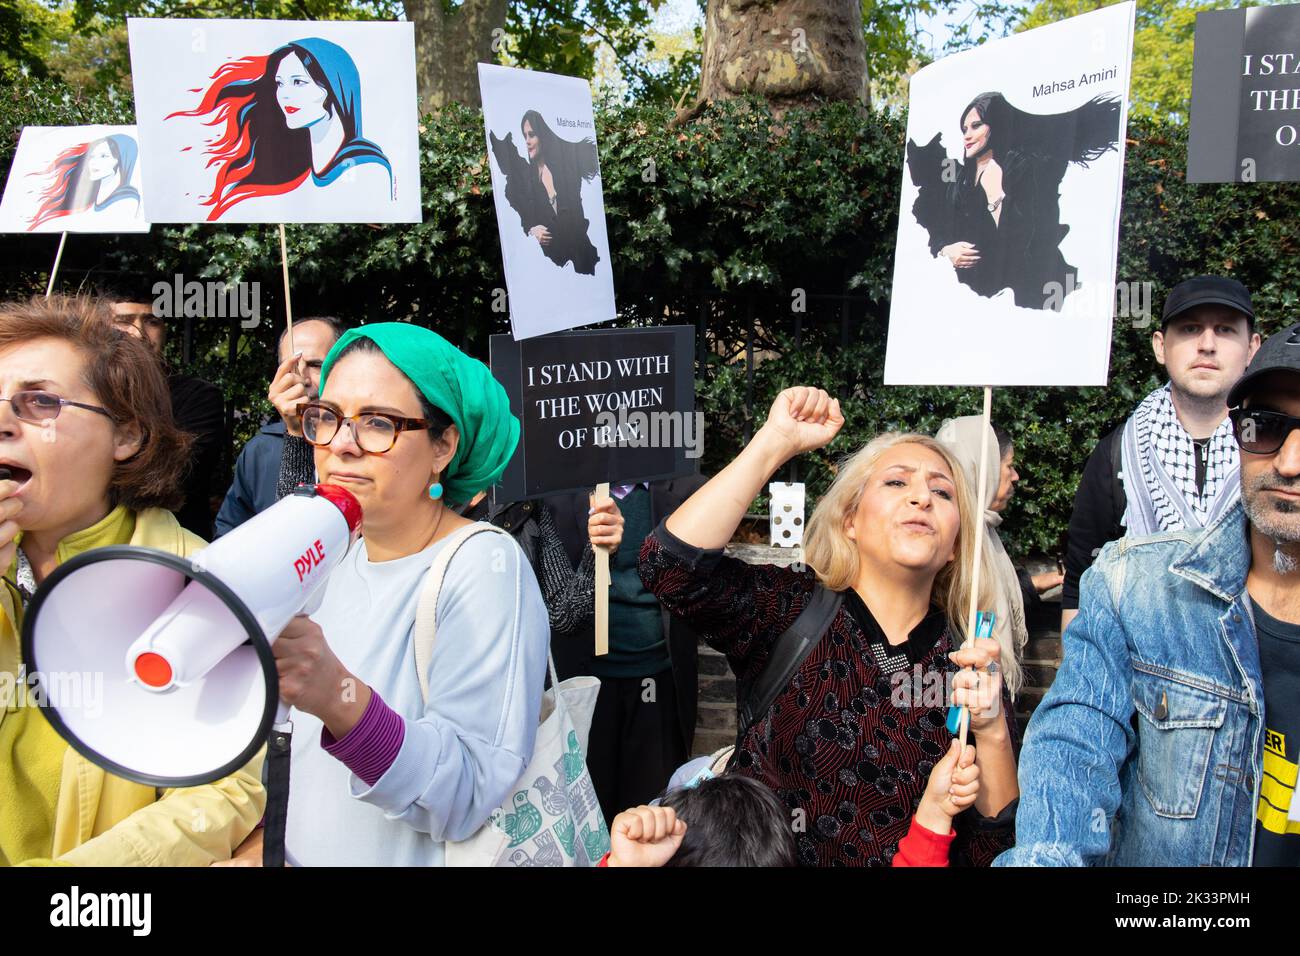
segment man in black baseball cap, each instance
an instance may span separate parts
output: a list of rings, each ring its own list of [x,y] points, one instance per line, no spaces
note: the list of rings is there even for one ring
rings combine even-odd
[[[1227,416],[1227,396],[1259,345],[1250,293],[1238,280],[1203,274],[1186,280],[1173,287],[1164,304],[1160,329],[1152,334],[1152,346],[1156,359],[1168,372],[1169,382],[1148,395],[1124,424],[1099,442],[1087,462],[1077,490],[1069,528],[1062,599],[1062,632],[1078,610],[1080,577],[1106,542],[1122,537],[1204,526],[1231,507],[1239,495],[1238,452]]]
[[[1300,374],[1300,322],[1268,338],[1255,354],[1244,374],[1230,390],[1227,401],[1230,408],[1241,406],[1250,393],[1258,387],[1261,379],[1274,373],[1285,373]]]
[[[1175,318],[1201,306],[1220,306],[1245,316],[1250,330],[1254,331],[1254,313],[1250,295],[1245,286],[1235,279],[1215,276],[1201,275],[1184,281],[1175,286],[1166,299],[1162,315],[1162,332]]]

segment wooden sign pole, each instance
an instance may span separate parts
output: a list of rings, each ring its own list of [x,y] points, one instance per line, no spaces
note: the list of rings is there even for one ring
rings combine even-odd
[[[283,223],[279,223],[279,236],[282,264],[287,336],[288,352],[291,356],[295,352],[293,336],[293,321],[292,314],[285,228]]]
[[[987,497],[989,464],[987,460],[988,443],[985,439],[991,427],[992,386],[984,386],[984,394],[982,427],[980,431],[980,448],[975,508],[978,519],[976,523],[977,533],[975,538],[971,585],[968,607],[966,634],[963,649],[974,645],[977,609],[981,575],[983,543],[986,536],[983,531],[983,514]],[[963,706],[960,717],[960,744],[962,753],[966,745],[970,716],[970,709]]]
[[[607,655],[609,651],[608,632],[608,616],[609,590],[611,581],[609,567],[610,553],[603,547],[594,548],[595,568],[595,613],[595,656]],[[594,498],[598,502],[609,498],[609,482],[603,482],[596,486]]]
[[[50,298],[54,287],[58,268],[60,264],[68,233],[64,230],[61,234],[55,260],[50,275],[45,296],[46,301]]]

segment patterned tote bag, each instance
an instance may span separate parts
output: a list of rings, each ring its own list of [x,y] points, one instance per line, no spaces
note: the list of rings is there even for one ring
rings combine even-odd
[[[582,676],[559,681],[552,656],[547,652],[551,685],[544,693],[533,754],[526,770],[501,807],[497,808],[484,826],[466,840],[446,843],[447,866],[551,867],[595,866],[609,849],[609,835],[584,758],[600,683],[596,677]],[[447,568],[457,549],[475,533],[507,533],[487,523],[475,523],[453,534],[430,567],[417,609],[414,629],[416,662],[422,693],[427,701],[427,670],[435,639],[436,604]]]

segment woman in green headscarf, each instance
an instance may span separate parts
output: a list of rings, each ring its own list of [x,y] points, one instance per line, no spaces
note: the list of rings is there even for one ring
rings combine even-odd
[[[403,323],[379,323],[348,331],[333,347],[322,366],[320,399],[299,406],[304,437],[314,446],[317,479],[350,490],[363,508],[362,538],[330,577],[320,611],[293,621],[274,644],[282,697],[293,706],[294,735],[285,858],[297,865],[443,865],[445,841],[465,839],[486,822],[525,769],[538,724],[549,639],[548,617],[535,576],[514,540],[495,534],[474,535],[459,549],[448,568],[438,603],[437,638],[426,672],[427,703],[414,660],[412,629],[426,571],[449,535],[469,522],[452,508],[498,480],[519,439],[519,423],[510,413],[505,392],[482,363],[467,357],[429,329]]]

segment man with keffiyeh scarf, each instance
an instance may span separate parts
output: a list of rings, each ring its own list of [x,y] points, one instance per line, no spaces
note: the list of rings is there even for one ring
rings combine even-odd
[[[1260,345],[1249,291],[1238,281],[1218,276],[1197,276],[1176,285],[1165,301],[1161,327],[1151,338],[1155,357],[1168,371],[1170,381],[1147,396],[1123,425],[1102,439],[1089,457],[1076,493],[1069,529],[1062,600],[1062,633],[1078,611],[1080,577],[1106,542],[1123,537],[1205,526],[1232,507],[1239,497],[1239,458],[1227,416],[1226,396]]]

